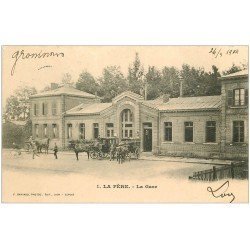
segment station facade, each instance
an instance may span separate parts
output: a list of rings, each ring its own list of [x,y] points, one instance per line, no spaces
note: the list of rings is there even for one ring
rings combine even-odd
[[[125,138],[138,138],[141,142],[141,151],[164,155],[198,157],[217,158],[246,158],[248,154],[248,73],[246,70],[220,78],[222,89],[221,95],[217,96],[186,97],[170,98],[163,96],[155,100],[146,100],[141,96],[129,91],[124,92],[117,96],[109,103],[102,103],[100,97],[81,91],[69,86],[65,86],[34,95],[30,97],[31,107],[32,132],[34,138],[50,138],[50,147],[56,142],[59,147],[66,148],[70,140],[84,139],[89,140],[99,137],[116,137],[120,139]]]

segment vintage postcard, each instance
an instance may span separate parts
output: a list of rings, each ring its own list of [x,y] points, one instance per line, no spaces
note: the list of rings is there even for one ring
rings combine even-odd
[[[248,46],[215,46],[2,46],[2,202],[7,203],[248,203],[248,82]]]

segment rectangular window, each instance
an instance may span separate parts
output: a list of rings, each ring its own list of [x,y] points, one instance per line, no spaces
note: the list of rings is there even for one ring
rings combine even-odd
[[[35,124],[35,137],[38,138],[39,136],[39,124]]]
[[[67,127],[67,138],[70,139],[72,138],[72,124],[68,124]]]
[[[113,137],[114,135],[114,124],[112,123],[107,123],[106,126],[106,133],[107,137]]]
[[[45,103],[42,103],[42,115],[45,115]]]
[[[133,136],[133,131],[131,130],[129,130],[129,137],[132,138]]]
[[[193,122],[186,122],[184,123],[185,127],[185,142],[193,142]]]
[[[57,115],[57,107],[56,102],[53,102],[52,105],[52,115]]]
[[[234,121],[233,124],[233,142],[244,142],[244,121]]]
[[[99,124],[98,123],[94,123],[93,125],[94,133],[94,138],[98,138],[99,136]]]
[[[129,137],[128,136],[128,130],[126,128],[125,133],[125,138]]]
[[[47,124],[44,124],[43,127],[43,137],[46,138],[48,137],[47,131],[48,133],[47,128],[48,128]]]
[[[57,125],[58,124],[52,124],[52,137],[55,138],[57,137],[58,130]]]
[[[216,122],[214,121],[207,121],[206,124],[206,142],[209,142],[207,143],[211,142],[214,143],[212,142],[216,142]]]
[[[235,89],[234,92],[234,105],[236,106],[240,106],[245,105],[245,89],[241,88],[242,89]]]
[[[107,130],[107,137],[111,137],[110,132],[110,130]]]
[[[48,108],[47,104],[48,103],[42,103],[42,115],[47,115],[47,106]]]
[[[171,143],[172,139],[172,122],[165,122],[165,141],[170,141]]]
[[[37,116],[38,114],[38,104],[34,104],[34,116]]]
[[[79,138],[81,139],[85,139],[85,123],[80,123],[79,128]]]

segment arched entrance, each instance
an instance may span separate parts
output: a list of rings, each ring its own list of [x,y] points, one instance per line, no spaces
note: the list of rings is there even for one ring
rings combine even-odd
[[[131,110],[129,109],[124,109],[121,113],[121,138],[133,138],[134,136],[134,116]]]

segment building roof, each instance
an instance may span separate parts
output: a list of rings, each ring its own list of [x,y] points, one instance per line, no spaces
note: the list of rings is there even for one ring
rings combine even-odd
[[[238,77],[247,76],[248,74],[248,69],[244,69],[246,70],[239,71],[228,75],[223,75],[225,76],[220,77],[221,79],[230,78]]]
[[[96,97],[95,95],[79,90],[71,86],[64,86],[51,90],[39,93],[31,96],[31,98],[36,97],[56,96],[64,94],[66,95],[75,96],[81,97],[90,98],[92,99]]]
[[[66,112],[67,115],[83,115],[98,114],[108,108],[113,104],[111,103],[96,103],[92,104],[81,104],[71,109]]]
[[[166,103],[165,103],[158,105],[158,109],[163,112],[165,111],[168,112],[183,111],[204,110],[216,110],[220,108],[221,106],[221,96],[202,96],[198,97],[184,97],[172,98]]]
[[[133,99],[142,100],[144,99],[144,97],[131,91],[125,91],[123,92],[117,96],[112,99],[112,100],[114,103],[121,99],[125,97],[129,97]]]
[[[149,100],[141,103],[147,106],[156,109],[162,112],[171,112],[201,110],[216,110],[220,109],[221,105],[221,96],[201,96],[199,97],[186,97],[170,98],[168,102],[165,103],[161,100]],[[67,115],[87,115],[98,114],[112,106],[112,103],[95,103],[93,104],[81,104],[71,109],[66,112]]]
[[[154,100],[147,100],[142,102],[142,104],[143,104],[148,107],[152,108],[156,108],[156,110],[158,106],[162,104],[163,104],[163,99],[158,98]]]

